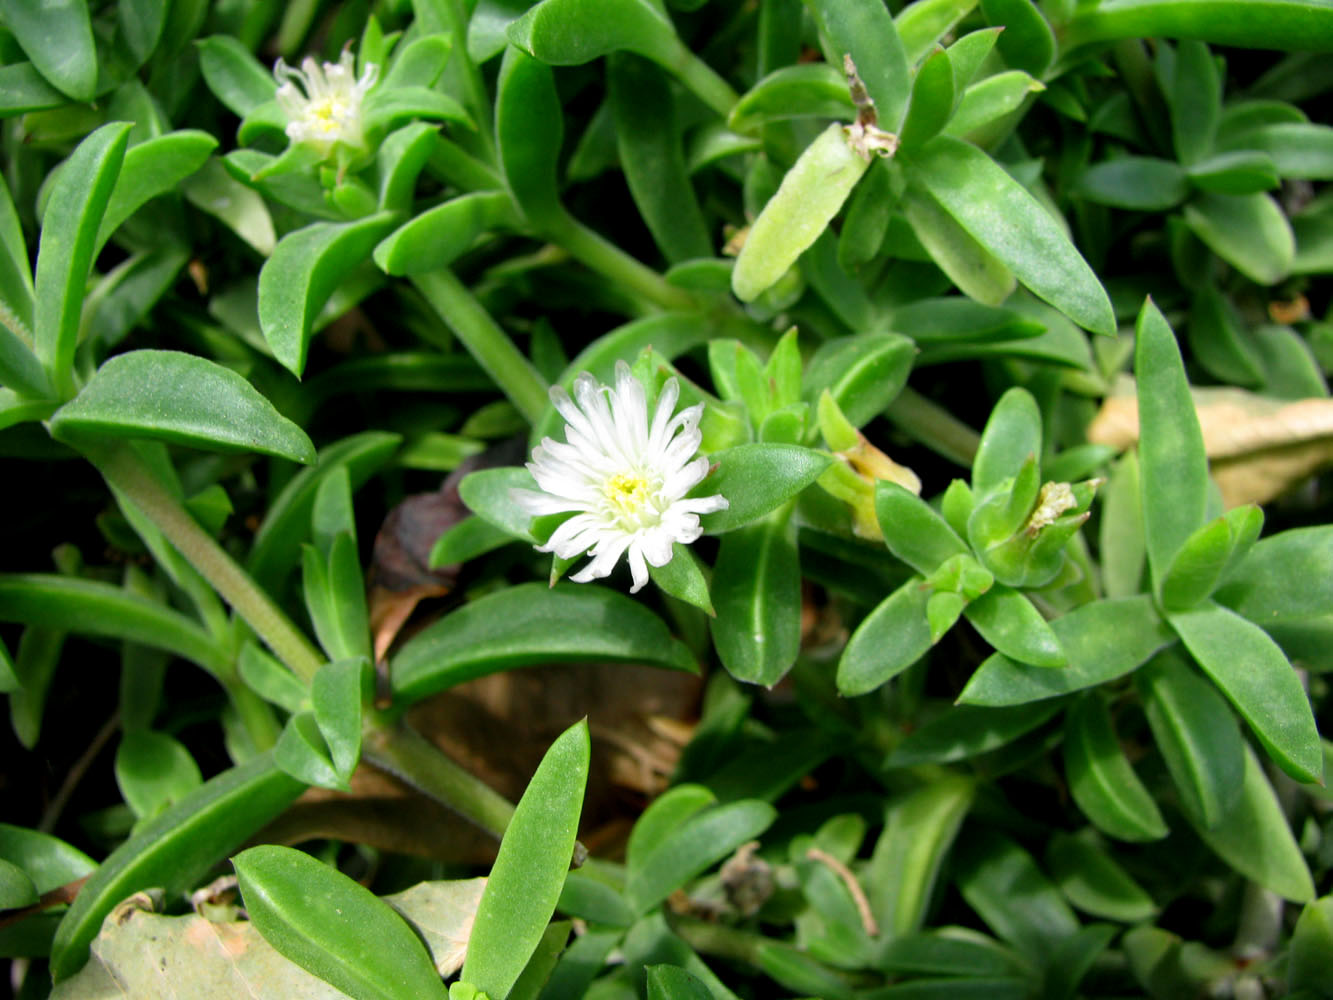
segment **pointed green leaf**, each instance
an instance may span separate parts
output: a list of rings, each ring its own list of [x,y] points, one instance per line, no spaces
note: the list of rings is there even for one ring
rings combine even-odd
[[[734,132],[749,133],[768,123],[800,117],[851,119],[855,112],[849,94],[845,76],[840,69],[821,62],[786,66],[776,69],[757,83],[737,101],[728,118],[727,127]]]
[[[1045,862],[1060,890],[1075,907],[1094,916],[1131,924],[1150,920],[1158,910],[1152,898],[1113,858],[1101,845],[1098,838],[1086,832],[1074,835],[1059,833],[1052,837],[1045,854]]]
[[[844,55],[850,55],[870,97],[874,101],[880,127],[896,133],[903,118],[909,94],[909,68],[904,47],[888,9],[878,0],[814,0],[810,8],[821,31],[831,42],[836,65]]]
[[[983,835],[972,835],[962,843],[956,865],[957,885],[966,901],[998,936],[1040,965],[1068,938],[1077,932],[1080,924],[1061,894],[1039,869],[1031,856],[1006,836],[988,831]]]
[[[537,946],[557,904],[572,859],[588,774],[590,746],[586,719],[569,728],[551,745],[519,802],[504,835],[476,915],[460,980],[493,997],[506,997]]]
[[[461,195],[420,213],[396,230],[374,248],[374,261],[389,275],[406,275],[433,270],[447,266],[468,249],[481,234],[494,228],[517,229],[519,222],[511,197],[505,192],[484,191]]]
[[[1254,751],[1247,744],[1244,748],[1244,775],[1239,797],[1214,828],[1195,827],[1200,838],[1233,869],[1250,880],[1293,902],[1306,903],[1315,898],[1315,889],[1309,868],[1292,832],[1277,796]]]
[[[1049,623],[1069,659],[1068,665],[1057,670],[1018,663],[998,653],[986,659],[973,675],[957,700],[962,703],[982,705],[1013,705],[1054,697],[1100,684],[1135,670],[1157,651],[1174,640],[1174,634],[1160,618],[1147,594],[1129,598],[1100,600],[1080,607]]]
[[[696,813],[668,835],[642,860],[642,864],[630,873],[626,886],[626,895],[635,911],[642,914],[660,903],[675,890],[731,854],[743,844],[759,836],[777,817],[777,811],[767,803],[751,798],[710,807]]]
[[[1004,28],[998,40],[998,47],[1006,62],[1018,69],[1024,70],[1039,78],[1048,70],[1055,56],[1056,42],[1050,26],[1039,8],[1029,0],[981,0],[980,5],[988,23]]]
[[[173,191],[204,164],[217,144],[217,139],[208,133],[196,130],[183,130],[149,139],[126,150],[121,168],[98,229],[97,246],[101,246],[112,233],[131,215],[152,198]]]
[[[47,81],[74,100],[84,102],[91,101],[96,93],[98,80],[97,54],[86,0],[5,0],[0,5],[0,16],[23,50]]]
[[[999,652],[1017,662],[1042,667],[1064,667],[1068,661],[1059,639],[1045,619],[1024,594],[1002,584],[995,584],[988,591],[967,604],[964,614],[985,640]]]
[[[395,702],[409,704],[462,681],[502,670],[553,662],[635,662],[694,672],[698,669],[688,650],[667,631],[665,624],[642,604],[606,588],[560,583],[553,588],[531,582],[491,594],[465,605],[418,633],[403,646],[392,663]]]
[[[786,516],[776,516],[747,526],[724,537],[717,558],[711,592],[717,614],[710,622],[710,630],[719,659],[732,676],[741,681],[772,687],[793,667],[800,646],[800,573],[794,527]]]
[[[1257,192],[1245,195],[1202,193],[1184,207],[1184,219],[1194,234],[1214,252],[1251,280],[1263,285],[1277,284],[1291,271],[1295,255],[1295,240],[1290,224],[1275,200],[1268,194]]]
[[[197,41],[200,54],[200,68],[209,87],[220,102],[239,117],[243,118],[256,107],[273,100],[277,85],[272,73],[265,70],[239,40],[229,35],[216,35]]]
[[[877,688],[913,664],[931,648],[932,638],[927,616],[927,607],[932,591],[919,576],[914,576],[886,598],[857,627],[847,642],[837,668],[837,687],[840,694],[848,697],[864,694]]]
[[[285,809],[305,787],[278,769],[266,753],[218,775],[150,821],[113,852],[92,875],[60,922],[52,945],[51,972],[57,982],[72,976],[86,962],[89,946],[113,907],[138,890],[161,886],[171,895],[188,889],[215,864]]]
[[[1064,763],[1071,794],[1081,810],[1098,829],[1112,837],[1135,842],[1157,840],[1169,832],[1151,795],[1135,773],[1117,738],[1109,712],[1103,701],[1094,694],[1079,699],[1070,708],[1065,719]]]
[[[1135,367],[1137,382],[1140,436],[1140,491],[1148,556],[1154,580],[1160,584],[1176,553],[1194,531],[1203,525],[1208,486],[1208,471],[1202,435],[1174,334],[1154,302],[1147,300],[1137,321]]]
[[[1321,782],[1323,778],[1323,756],[1317,726],[1307,697],[1296,672],[1278,646],[1261,629],[1237,614],[1210,601],[1194,609],[1171,615],[1169,620],[1193,656],[1237,709],[1271,757],[1282,769],[1300,782]]]
[[[273,749],[273,762],[287,774],[304,784],[346,792],[350,790],[346,777],[339,774],[331,761],[326,743],[312,714],[307,711],[290,716]]]
[[[917,148],[939,133],[952,115],[956,104],[953,71],[948,53],[943,49],[936,49],[918,69],[913,82],[911,98],[901,130],[901,141],[904,149]]]
[[[1324,1000],[1333,995],[1333,897],[1327,896],[1308,903],[1302,912],[1293,931],[1288,952],[1287,984],[1293,995],[1303,989]]]
[[[912,183],[921,187],[975,240],[1011,270],[1034,293],[1089,330],[1107,335],[1116,332],[1116,321],[1109,300],[1098,279],[1044,207],[985,153],[965,142],[948,136],[939,136],[911,155],[907,172]]]
[[[726,510],[703,515],[700,520],[706,533],[719,534],[737,529],[759,519],[780,507],[816,480],[833,459],[829,454],[796,445],[757,443],[740,445],[712,454],[710,458],[716,466],[693,492],[701,496],[722,495],[730,503]]]
[[[886,805],[883,829],[875,845],[866,879],[867,896],[883,936],[881,955],[887,957],[896,942],[921,928],[936,888],[936,882],[976,794],[976,783],[969,777],[945,772],[926,785],[892,796]]]
[[[120,172],[130,129],[129,123],[113,123],[101,127],[84,139],[61,167],[47,201],[36,267],[34,333],[36,351],[64,399],[73,394],[72,362],[77,343],[85,287],[97,245],[98,229]]]
[[[360,755],[362,732],[362,698],[365,678],[369,668],[369,660],[363,656],[335,661],[322,666],[312,679],[310,695],[315,719],[328,750],[338,778],[345,783],[356,766]]]
[[[83,435],[101,438],[149,438],[218,451],[258,452],[310,464],[316,458],[313,445],[302,430],[282,415],[239,374],[203,358],[175,351],[139,350],[109,358],[75,399],[56,412],[50,423],[55,437],[76,440]]]
[[[303,370],[314,320],[329,298],[349,273],[368,258],[376,244],[392,230],[397,216],[386,211],[354,222],[342,223],[322,222],[312,224],[283,237],[260,272],[258,305],[261,328],[277,359],[299,378]]]

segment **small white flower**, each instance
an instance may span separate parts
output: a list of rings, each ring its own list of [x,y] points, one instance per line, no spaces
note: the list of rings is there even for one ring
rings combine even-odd
[[[353,147],[361,146],[364,140],[361,114],[363,99],[378,79],[378,66],[367,63],[359,80],[355,77],[354,58],[349,50],[344,50],[338,63],[319,64],[311,56],[304,59],[300,70],[290,67],[280,58],[275,65],[274,76],[278,83],[275,99],[288,118],[286,133],[292,141],[309,145],[327,157],[338,143]]]
[[[528,466],[542,491],[514,490],[514,500],[533,516],[573,512],[538,550],[571,559],[588,551],[592,561],[569,579],[579,583],[608,576],[622,555],[626,554],[633,578],[632,594],[648,583],[648,564],[658,568],[671,561],[673,543],[691,544],[702,534],[698,515],[726,509],[729,503],[722,495],[686,499],[686,494],[704,478],[710,465],[706,457],[694,457],[703,437],[698,427],[703,408],[701,403],[673,415],[680,388],[674,377],[663,385],[650,426],[644,388],[623,361],[616,365],[615,388],[600,385],[589,373],[580,374],[574,384],[574,398],[557,386],[550,390],[552,402],[566,423],[564,444],[547,437],[535,450]]]

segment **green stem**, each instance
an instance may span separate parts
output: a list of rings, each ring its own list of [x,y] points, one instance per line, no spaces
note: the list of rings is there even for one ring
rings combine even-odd
[[[979,445],[980,436],[976,431],[953,416],[948,411],[908,387],[904,388],[885,412],[888,419],[913,438],[927,445],[940,454],[962,466],[970,466]]]
[[[393,724],[370,725],[364,738],[362,755],[364,760],[394,775],[429,797],[447,806],[498,839],[502,836],[514,812],[514,805],[455,762],[404,722]]]
[[[308,682],[323,663],[323,659],[306,638],[248,575],[191,516],[177,498],[173,496],[131,448],[121,445],[107,448],[88,449],[87,454],[111,486],[127,495],[182,555],[219,593],[294,673]]]
[[[701,59],[688,49],[684,44],[677,41],[678,49],[669,67],[676,73],[682,83],[706,105],[726,120],[739,97],[729,84]]]
[[[428,162],[429,171],[439,178],[465,191],[504,190],[504,179],[491,167],[467,152],[457,144],[441,137],[436,143]]]
[[[229,697],[256,750],[262,753],[270,749],[276,744],[282,728],[278,722],[271,706],[245,684],[240,681],[224,685]]]
[[[670,310],[693,309],[697,304],[692,294],[684,289],[671,285],[658,273],[625,253],[619,248],[562,211],[559,219],[544,220],[542,234],[559,245],[581,262],[624,288],[636,293],[659,307]]]
[[[478,136],[484,149],[493,163],[496,159],[496,148],[493,124],[493,113],[487,88],[479,68],[469,56],[466,43],[470,18],[469,9],[472,5],[460,0],[444,0],[441,7],[454,42],[450,59],[462,73],[466,103],[473,109]]]
[[[481,366],[530,424],[535,423],[544,411],[548,401],[548,384],[494,320],[451,271],[441,269],[412,276],[412,282]]]

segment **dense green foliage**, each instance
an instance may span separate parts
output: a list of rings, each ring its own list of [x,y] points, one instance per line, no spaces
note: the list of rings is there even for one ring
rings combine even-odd
[[[1333,362],[1333,126],[1326,122],[1333,11],[1327,0],[656,0],[64,1],[0,0],[0,459],[11,504],[0,593],[0,680],[13,730],[0,779],[0,946],[23,998],[175,995],[215,934],[233,962],[218,995],[525,1000],[804,996],[847,998],[1333,997],[1333,812],[1324,786],[1333,648],[1333,533],[1326,485]],[[410,710],[478,678],[574,662],[700,674],[691,733],[618,838],[588,827],[584,799],[613,740],[569,718],[514,803],[448,755]],[[307,788],[354,796],[372,771],[390,774],[499,842],[484,891],[463,870],[389,858],[383,835],[275,834]],[[401,580],[375,536],[450,472]],[[397,842],[449,857],[419,828]],[[393,896],[396,870],[423,884]]]

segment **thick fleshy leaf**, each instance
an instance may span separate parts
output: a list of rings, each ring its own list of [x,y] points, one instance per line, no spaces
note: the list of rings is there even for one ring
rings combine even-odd
[[[23,827],[0,823],[0,857],[22,869],[32,881],[38,893],[44,893],[83,878],[96,869],[97,864],[80,850],[49,834]]]
[[[959,697],[959,702],[980,705],[1014,705],[1054,697],[1100,684],[1135,670],[1158,650],[1175,640],[1174,634],[1157,615],[1150,597],[1144,596],[1098,601],[1083,606],[1049,623],[1069,659],[1068,665],[1057,669],[1028,666],[997,653],[986,660],[975,672]]]
[[[1041,414],[1031,393],[1019,386],[1008,390],[996,404],[983,432],[972,466],[972,487],[979,498],[1001,485],[1006,479],[1018,476],[1025,463],[1034,458],[1039,462],[1042,456],[1042,433]]]
[[[831,42],[836,59],[850,54],[870,97],[874,101],[880,127],[896,133],[904,115],[909,93],[909,69],[905,51],[892,18],[886,7],[877,0],[817,0],[810,6],[821,30]]]
[[[346,223],[318,222],[285,236],[278,244],[260,272],[258,305],[261,328],[277,359],[299,377],[303,371],[314,319],[338,286],[350,272],[368,258],[375,245],[393,229],[396,219],[395,213],[379,213],[368,218]]]
[[[964,898],[993,931],[1039,965],[1044,965],[1054,951],[1079,929],[1078,921],[1062,896],[1041,871],[1028,853],[1004,835],[989,831],[982,835],[970,836],[963,843],[957,863],[957,885]]]
[[[219,676],[225,676],[230,670],[229,658],[212,636],[191,618],[161,603],[106,583],[52,574],[0,574],[0,620],[53,628],[66,628],[76,622],[80,632],[128,640],[165,649],[192,661]]]
[[[763,832],[777,817],[777,811],[767,803],[750,798],[708,808],[695,813],[678,828],[670,833],[642,859],[641,865],[631,871],[626,887],[626,894],[632,906],[640,915],[660,903],[672,892]]]
[[[549,662],[598,661],[647,663],[692,672],[698,670],[693,658],[679,641],[671,637],[664,623],[643,605],[609,589],[571,584],[545,585],[532,582],[494,593],[463,606],[411,638],[393,660],[394,700],[406,704],[474,677],[503,670]]]
[[[866,880],[866,888],[872,910],[884,935],[884,955],[896,938],[921,929],[938,877],[976,793],[976,784],[972,779],[953,773],[943,773],[935,780],[914,790],[893,796],[886,805],[884,827],[875,845]]]
[[[92,100],[96,92],[98,79],[97,57],[91,25],[88,3],[83,0],[5,0],[0,5],[0,16],[28,57],[47,81],[74,100],[85,102]]]
[[[922,145],[941,131],[953,113],[956,101],[953,71],[948,53],[942,49],[936,49],[919,67],[914,78],[911,97],[901,131],[901,142],[904,149],[913,149]]]
[[[448,995],[424,946],[411,927],[389,905],[340,872],[302,852],[276,845],[261,845],[240,853],[234,860],[242,896],[251,921],[270,945],[290,960],[358,1000],[390,1000],[406,996],[442,999]]]
[[[884,760],[885,768],[911,767],[923,764],[944,763],[976,757],[1002,747],[1045,723],[1061,709],[1061,703],[1052,701],[1042,705],[994,708],[971,705],[957,705],[914,729]]]
[[[1315,889],[1309,868],[1292,832],[1277,796],[1254,751],[1245,745],[1243,781],[1237,801],[1214,828],[1196,827],[1196,831],[1204,842],[1233,869],[1250,880],[1295,903],[1307,903],[1315,897]]]
[[[116,752],[115,765],[116,781],[123,797],[139,819],[152,817],[184,797],[202,784],[202,777],[198,766],[184,745],[166,733],[141,729],[126,731]]]
[[[217,139],[208,133],[196,130],[182,130],[150,139],[126,149],[120,171],[100,223],[97,240],[98,247],[131,215],[152,198],[173,191],[204,164],[217,144]]]
[[[609,98],[615,123],[619,161],[639,212],[665,257],[672,263],[713,255],[713,243],[686,169],[669,78],[661,69],[641,57],[624,53],[610,55],[607,68]]]
[[[710,622],[710,630],[718,656],[726,670],[737,680],[772,687],[792,668],[799,650],[801,606],[799,562],[794,527],[786,516],[777,515],[724,536],[717,558],[711,592],[717,615]]]
[[[1087,329],[1103,334],[1115,333],[1116,324],[1110,301],[1099,280],[1044,207],[985,153],[967,143],[949,136],[939,136],[913,154],[907,170],[912,183],[923,188],[958,225],[1017,276],[1030,290]]]
[[[338,441],[320,451],[317,464],[298,473],[271,504],[258,531],[246,565],[249,572],[262,586],[274,591],[298,560],[302,541],[306,538],[312,510],[320,483],[340,467],[347,470],[351,489],[356,490],[389,458],[401,442],[399,435],[377,431],[367,431]]]
[[[1135,773],[1118,741],[1109,712],[1100,698],[1094,694],[1080,699],[1068,710],[1065,722],[1064,758],[1065,770],[1071,793],[1082,811],[1097,828],[1110,836],[1134,842],[1155,840],[1165,836],[1168,830],[1150,793]]]
[[[693,492],[701,496],[722,495],[730,503],[726,510],[700,516],[705,533],[718,534],[739,528],[759,519],[793,498],[814,481],[833,460],[827,453],[795,445],[756,443],[739,445],[713,454],[714,469]]]
[[[203,358],[176,351],[141,350],[115,356],[103,365],[76,398],[57,411],[50,422],[55,436],[75,440],[81,436],[104,438],[151,438],[208,450],[258,452],[309,464],[316,460],[313,444],[300,428],[282,415],[239,374]]]
[[[1128,156],[1101,161],[1091,166],[1080,175],[1074,189],[1076,195],[1100,204],[1137,211],[1164,211],[1177,205],[1189,195],[1189,186],[1184,171],[1174,162],[1156,158]]]
[[[847,642],[837,668],[837,685],[839,693],[849,697],[864,694],[877,688],[910,666],[928,651],[932,644],[932,635],[927,616],[927,606],[932,591],[920,577],[914,576],[891,594],[860,623]]]
[[[1201,430],[1175,336],[1154,302],[1147,300],[1137,321],[1135,365],[1137,380],[1140,437],[1140,490],[1148,557],[1155,583],[1160,584],[1177,551],[1204,522],[1208,485],[1208,470]]]
[[[969,297],[987,305],[998,306],[1010,297],[1016,286],[1015,275],[998,257],[972,235],[937,201],[925,192],[909,186],[903,195],[902,208],[914,234],[937,266]]]
[[[369,659],[355,657],[336,661],[323,665],[312,680],[310,694],[315,718],[338,777],[346,783],[357,764],[361,749],[363,680],[368,675]]]
[[[1184,218],[1190,228],[1210,249],[1252,280],[1262,285],[1272,285],[1283,279],[1291,270],[1295,254],[1295,240],[1290,224],[1278,205],[1269,194],[1259,192],[1245,195],[1202,194],[1185,206]]]
[[[506,830],[480,902],[460,980],[495,998],[507,996],[539,943],[557,903],[571,863],[588,774],[590,749],[587,721],[583,720],[566,730],[548,749],[516,808]]]
[[[861,427],[880,414],[897,397],[909,375],[918,349],[908,337],[893,333],[869,334],[827,342],[812,356],[804,377],[803,392],[808,402],[815,403],[826,389],[852,426]]]
[[[98,229],[120,172],[131,126],[127,123],[110,123],[90,134],[66,160],[53,184],[46,208],[36,267],[35,288],[34,340],[37,352],[63,399],[73,394],[71,367],[77,342],[84,291],[97,245]]]
[[[1039,78],[1046,72],[1054,58],[1056,48],[1055,37],[1040,9],[1029,0],[981,0],[980,7],[988,22],[1004,29],[996,43],[1006,62],[1015,68],[1024,70]]]
[[[894,555],[923,575],[931,574],[945,561],[956,556],[970,554],[967,545],[932,507],[913,493],[895,483],[880,481],[875,484],[875,510],[887,546]]]
[[[471,246],[482,233],[495,228],[517,228],[519,221],[510,196],[504,192],[484,191],[461,195],[420,213],[396,230],[374,248],[374,260],[387,274],[408,275],[448,266]]]
[[[272,100],[277,87],[274,77],[259,64],[249,50],[235,37],[227,35],[217,35],[197,41],[201,71],[212,93],[231,111],[242,119],[255,108]]]
[[[1136,883],[1100,844],[1095,836],[1057,833],[1051,840],[1045,855],[1046,864],[1065,897],[1077,908],[1098,917],[1129,923],[1138,923],[1151,919],[1157,911],[1157,907],[1146,891]]]
[[[848,119],[854,116],[854,107],[849,96],[845,76],[838,68],[821,62],[784,66],[767,75],[737,101],[728,119],[728,127],[735,132],[748,133],[772,122],[800,117],[814,117]]]
[[[1317,726],[1307,697],[1296,672],[1278,646],[1260,628],[1230,610],[1208,601],[1192,610],[1171,615],[1169,620],[1199,665],[1205,670],[1236,708],[1270,756],[1285,771],[1300,782],[1321,782],[1323,778],[1323,756]]]
[[[1062,667],[1069,662],[1058,637],[1042,615],[1024,594],[1002,584],[995,584],[989,590],[966,605],[963,613],[985,640],[1000,653],[1018,662],[1043,667]]]
[[[1285,50],[1326,49],[1333,43],[1333,12],[1322,4],[1279,0],[1117,0],[1092,7],[1081,7],[1065,29],[1061,45],[1066,51],[1085,44],[1128,38],[1165,37],[1197,38],[1210,43],[1248,48],[1272,48]]]
[[[1326,896],[1306,904],[1293,930],[1288,953],[1287,983],[1294,997],[1301,990],[1308,990],[1313,997],[1326,998],[1329,994],[1329,986],[1333,981],[1333,897]]]
[[[1216,828],[1234,805],[1243,781],[1242,737],[1234,716],[1215,687],[1211,685],[1174,652],[1166,652],[1147,664],[1135,677],[1153,736],[1178,792],[1185,811],[1199,827]]]
[[[133,892],[151,887],[164,887],[169,894],[184,891],[221,859],[287,807],[304,787],[275,767],[269,755],[260,755],[215,777],[146,824],[102,863],[89,879],[61,921],[52,944],[51,972],[57,982],[74,974],[85,962],[90,944],[108,913]]]
[[[1192,165],[1208,155],[1212,150],[1220,115],[1222,84],[1215,59],[1206,45],[1199,41],[1187,39],[1181,42],[1175,52],[1174,77],[1168,86],[1168,100],[1176,156],[1183,165]]]
[[[1242,560],[1259,535],[1264,517],[1258,506],[1237,507],[1205,525],[1188,537],[1173,559],[1161,582],[1161,602],[1166,611],[1186,610],[1208,597],[1230,568]]]

